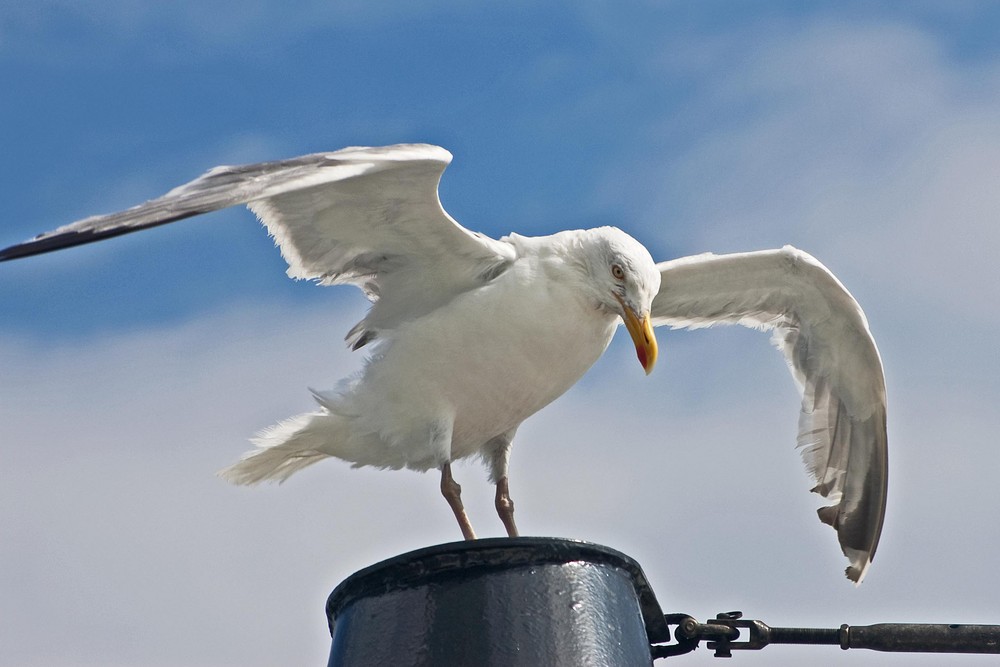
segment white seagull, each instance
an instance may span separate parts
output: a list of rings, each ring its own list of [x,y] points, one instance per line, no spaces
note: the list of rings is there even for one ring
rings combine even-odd
[[[371,353],[362,373],[329,392],[314,392],[319,409],[283,421],[255,437],[256,448],[219,474],[238,485],[280,480],[326,457],[337,457],[358,466],[441,470],[441,488],[467,540],[475,537],[449,465],[472,454],[483,458],[496,489],[496,508],[509,536],[517,536],[508,484],[508,461],[517,427],[576,383],[607,348],[620,322],[624,322],[645,372],[651,372],[658,354],[652,326],[697,327],[733,323],[770,330],[802,392],[798,444],[817,492],[831,504],[818,510],[820,519],[836,529],[850,579],[860,584],[874,555],[882,527],[887,487],[886,395],[880,357],[861,308],[834,275],[812,256],[793,248],[724,255],[705,254],[656,263],[640,243],[615,227],[566,231],[543,237],[507,236],[498,241],[462,227],[442,209],[436,188],[452,155],[432,145],[399,145],[373,148],[360,147],[244,166],[220,166],[158,198],[118,213],[87,218],[0,251],[1,261],[87,243],[235,205],[247,205],[263,222],[287,262],[290,278],[359,286],[374,304],[345,337],[354,350],[367,346]]]

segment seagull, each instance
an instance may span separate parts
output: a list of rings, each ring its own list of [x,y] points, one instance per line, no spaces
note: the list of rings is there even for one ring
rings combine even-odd
[[[815,258],[788,245],[780,249],[722,255],[704,254],[656,263],[641,243],[615,227],[565,231],[535,238],[512,233],[498,240],[462,227],[443,209],[438,196],[438,182],[453,156],[444,148],[420,143],[379,147],[357,147],[256,164],[217,167],[155,199],[118,213],[89,217],[0,251],[1,262],[96,241],[236,205],[246,205],[261,220],[288,264],[287,275],[328,285],[356,284],[373,303],[365,317],[346,333],[349,347],[369,351],[363,370],[331,391],[313,391],[318,408],[273,425],[252,439],[256,447],[219,475],[238,485],[281,480],[323,459],[335,457],[359,466],[441,472],[440,488],[467,540],[476,538],[451,469],[451,462],[475,455],[482,459],[496,488],[495,507],[509,537],[518,536],[507,476],[511,447],[520,424],[571,388],[604,352],[620,324],[624,324],[647,375],[655,367],[658,349],[653,327],[696,328],[728,322],[771,331],[802,394],[797,443],[817,493],[830,503],[817,511],[821,521],[835,528],[851,580],[860,584],[874,556],[882,528],[887,490],[886,394],[881,360],[861,307],[838,279]]]

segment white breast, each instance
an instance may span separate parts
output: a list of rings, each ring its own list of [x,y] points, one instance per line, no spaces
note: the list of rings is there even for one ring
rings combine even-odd
[[[406,449],[410,462],[424,462],[414,467],[427,467],[429,431],[444,421],[453,420],[452,459],[474,454],[490,439],[512,429],[566,391],[590,368],[608,346],[616,327],[616,316],[600,311],[583,299],[571,280],[552,279],[553,274],[572,270],[566,267],[553,266],[536,257],[518,259],[508,271],[485,287],[464,294],[428,315],[405,324],[389,336],[384,352],[371,361],[351,397],[357,408],[355,414],[390,447]]]

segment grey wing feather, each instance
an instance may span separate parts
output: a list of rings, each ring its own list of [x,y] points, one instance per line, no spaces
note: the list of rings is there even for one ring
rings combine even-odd
[[[787,246],[783,249],[718,256],[707,254],[660,263],[661,287],[650,309],[654,324],[694,328],[720,323],[733,323],[774,331],[773,341],[783,353],[802,394],[798,444],[808,471],[817,484],[812,490],[832,503],[819,510],[820,520],[836,528],[841,548],[851,563],[847,570],[848,578],[860,583],[877,549],[884,516],[887,488],[886,393],[881,359],[860,306],[832,273],[808,254]]]
[[[61,249],[160,225],[235,205],[247,205],[263,221],[289,265],[288,276],[316,280],[324,284],[356,284],[376,303],[364,321],[353,329],[348,337],[357,347],[376,336],[375,332],[434,309],[457,294],[500,274],[513,258],[513,249],[507,244],[464,229],[442,209],[437,193],[439,179],[452,157],[443,147],[416,144],[370,148],[358,147],[251,165],[218,167],[156,199],[118,213],[87,218],[0,251],[0,261]]]

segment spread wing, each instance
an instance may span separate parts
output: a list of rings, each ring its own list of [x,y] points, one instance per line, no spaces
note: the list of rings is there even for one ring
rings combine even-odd
[[[773,341],[782,352],[802,393],[798,444],[809,472],[817,483],[813,490],[832,503],[818,511],[820,519],[836,529],[843,553],[850,561],[846,576],[860,584],[876,551],[883,522],[887,488],[886,394],[881,360],[862,309],[832,273],[808,254],[786,245],[784,249],[716,256],[706,254],[660,263],[661,287],[651,306],[653,323],[694,329],[720,323],[736,323],[755,328],[774,331]]]
[[[437,192],[439,180],[452,155],[445,149],[428,145],[399,145],[376,148],[352,148],[277,161],[238,166],[220,166],[162,196],[122,212],[83,219],[0,251],[0,261],[47,252],[132,232],[244,203],[262,220],[289,265],[288,276],[299,279],[314,279],[323,284],[356,284],[376,303],[365,319],[348,334],[349,341],[359,347],[377,335],[377,331],[429,312],[457,295],[501,273],[514,256],[509,245],[463,228],[442,209]]]

